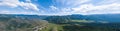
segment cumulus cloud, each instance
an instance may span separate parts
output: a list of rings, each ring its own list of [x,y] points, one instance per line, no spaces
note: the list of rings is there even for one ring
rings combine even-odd
[[[52,6],[48,6],[51,8],[48,9],[50,9],[52,14],[71,14],[72,12],[71,13],[72,9],[71,8],[76,6],[87,2],[91,0],[52,0],[54,1]]]
[[[37,10],[38,12],[39,9],[36,5],[30,2],[29,3],[21,2],[18,0],[0,0],[0,6],[8,6],[13,8],[21,6],[19,7],[21,7],[28,10],[28,9],[33,10]],[[31,0],[27,0],[25,1],[29,1]]]
[[[19,13],[15,11],[5,10],[1,10],[0,14],[23,14],[32,15],[37,14],[39,13],[31,12],[23,11],[19,12]]]
[[[72,8],[76,7],[80,6],[80,5],[88,2],[92,0],[55,0],[55,2],[53,2],[53,5],[55,6],[49,6],[53,14],[68,14],[66,15],[70,14],[74,14],[73,11],[77,11]],[[80,10],[79,12],[81,12]]]
[[[104,5],[102,4],[107,4],[116,3],[120,3],[120,0],[102,0],[102,1],[97,4],[99,4]]]
[[[56,0],[56,2],[54,2],[54,3],[64,7],[69,7],[67,6],[71,7],[74,7],[80,5],[84,3],[86,3],[92,0]]]
[[[45,13],[52,14],[109,14],[120,13],[120,0],[98,0],[100,1],[96,0],[52,0],[52,2],[47,2],[45,3],[49,3],[51,4],[47,4],[45,5],[44,3],[42,7],[41,4],[38,3],[38,4],[41,8],[40,10],[37,6],[37,5],[34,4],[30,1],[32,0],[24,0],[27,2],[21,2],[18,0],[0,0],[0,6],[7,6],[13,8],[19,7],[23,8],[27,10],[37,10],[35,11],[41,10],[42,13],[47,14]],[[47,7],[49,8],[44,8]]]
[[[101,14],[114,13],[119,13],[120,12],[119,9],[120,11],[120,4],[116,3],[114,3],[105,5],[96,6],[92,4],[87,4],[79,6],[81,7],[76,8],[72,8],[74,11],[74,13],[79,13],[77,14],[82,13],[86,13],[90,14],[88,13],[95,14]],[[115,12],[118,11],[119,11],[119,12]]]
[[[31,0],[26,0],[27,2],[31,2]]]
[[[71,9],[69,8],[61,8],[54,6],[49,6],[51,11],[54,12],[51,14],[56,14],[56,15],[58,14],[63,15],[61,14],[66,14],[67,15],[72,13],[70,13]]]
[[[55,10],[59,9],[58,8],[54,6],[50,6],[50,9]]]
[[[59,0],[61,3],[61,7],[60,7],[59,11],[60,9],[63,13],[63,10],[63,9],[61,9],[62,8],[70,8],[70,10],[68,10],[69,12],[66,12],[66,11],[65,9],[64,11],[67,13],[77,14],[113,14],[120,13],[120,0],[102,0],[96,3],[95,0],[75,0],[77,1],[71,0]],[[96,0],[96,1],[97,1],[98,0]],[[62,4],[63,4],[63,5],[62,6]]]

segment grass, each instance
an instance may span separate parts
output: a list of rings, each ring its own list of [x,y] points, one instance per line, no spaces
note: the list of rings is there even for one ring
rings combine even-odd
[[[86,20],[73,20],[70,22],[77,22],[88,23],[93,22],[95,21],[89,20],[90,21]]]
[[[49,23],[48,27],[47,28],[42,30],[43,31],[72,31],[81,30],[86,31],[86,28],[79,28],[83,25],[81,24],[80,26],[80,24],[76,26],[68,24],[59,24]],[[70,22],[88,22],[90,21],[84,20],[73,20]],[[89,30],[89,29],[88,28],[88,30]]]
[[[57,31],[62,29],[61,26],[57,25],[58,24],[49,23],[48,27],[40,31]]]
[[[72,26],[69,24],[59,24],[49,23],[48,27],[40,31],[64,31],[64,27],[67,26]],[[72,22],[88,22],[85,20],[72,20]]]

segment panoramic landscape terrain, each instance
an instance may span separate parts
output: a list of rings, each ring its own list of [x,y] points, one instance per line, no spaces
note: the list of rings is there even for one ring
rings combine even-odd
[[[111,14],[107,14],[95,15],[80,15],[76,14],[63,16],[52,16],[38,15],[29,15],[15,14],[0,14],[0,31],[120,31],[120,26],[119,21],[120,23],[119,19],[120,21],[120,14],[113,14],[115,15]],[[112,17],[109,17],[110,16]]]
[[[0,31],[120,31],[120,0],[0,0]]]

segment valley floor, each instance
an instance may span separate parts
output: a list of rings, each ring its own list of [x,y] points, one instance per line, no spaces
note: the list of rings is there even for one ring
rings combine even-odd
[[[43,31],[120,31],[120,28],[118,25],[114,26],[113,24],[113,26],[108,24],[100,25],[101,24],[90,25],[92,24],[83,25],[83,23],[81,24],[73,24],[75,25],[71,24],[56,24],[50,23],[48,27],[46,29],[40,30]],[[118,26],[119,28],[115,28]],[[96,27],[96,25],[97,25],[97,26]]]

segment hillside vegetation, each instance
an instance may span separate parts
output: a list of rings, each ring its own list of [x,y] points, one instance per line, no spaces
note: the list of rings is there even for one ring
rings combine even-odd
[[[87,19],[82,19],[85,18],[81,16],[83,15],[79,15],[77,18],[77,15],[72,16],[74,15],[69,16],[71,15],[65,16],[45,16],[31,15],[0,15],[0,31],[120,31],[120,24],[118,23],[104,23],[96,22],[97,19],[95,20],[90,19],[90,21],[87,17]]]
[[[40,27],[42,30],[44,27],[47,27],[48,23],[47,21],[39,19],[32,19],[24,17],[20,17],[12,16],[0,16],[0,31],[31,31],[40,30]],[[42,27],[43,27],[43,28],[42,28]]]

